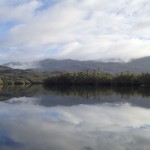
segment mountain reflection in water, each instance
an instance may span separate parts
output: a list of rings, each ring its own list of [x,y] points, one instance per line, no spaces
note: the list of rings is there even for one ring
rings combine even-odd
[[[30,87],[15,87],[17,88],[9,87],[0,90],[1,99],[0,106],[0,150],[27,150],[31,149],[40,150],[99,150],[131,150],[150,150],[150,119],[149,89],[139,88],[114,88],[98,87],[100,88],[92,87],[53,87],[49,89],[45,89],[41,86],[34,86]]]

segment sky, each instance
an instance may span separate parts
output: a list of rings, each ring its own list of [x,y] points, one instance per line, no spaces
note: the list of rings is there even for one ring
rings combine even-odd
[[[48,58],[61,59],[91,60],[105,60],[120,59],[126,61],[137,58],[148,56],[150,56],[150,1],[148,0],[71,0],[0,0],[0,63],[3,63],[15,61],[31,61]]]

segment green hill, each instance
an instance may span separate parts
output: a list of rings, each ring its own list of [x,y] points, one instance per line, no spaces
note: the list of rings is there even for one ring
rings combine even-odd
[[[10,85],[27,84],[37,84],[42,83],[45,78],[49,77],[50,74],[47,72],[37,72],[33,70],[29,70],[13,69],[12,68],[0,65],[0,84],[3,85]]]

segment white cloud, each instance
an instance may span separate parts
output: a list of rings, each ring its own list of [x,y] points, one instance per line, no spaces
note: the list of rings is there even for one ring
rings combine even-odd
[[[34,0],[25,0],[21,3],[14,5],[19,0],[13,0],[14,4],[8,5],[10,1],[0,1],[0,22],[9,21],[18,21],[17,25],[8,30],[8,34],[6,38],[1,40],[0,52],[3,53],[3,49],[9,49],[15,46],[16,50],[15,53],[17,53],[21,60],[24,56],[27,59],[32,59],[31,54],[33,58],[46,57],[64,58],[81,59],[79,60],[88,59],[99,59],[120,58],[126,60],[150,55],[149,46],[150,48],[150,20],[149,16],[150,12],[150,5],[149,0],[131,0],[133,1],[125,0],[122,1],[118,0],[111,2],[108,0],[65,0],[57,1],[57,3],[50,4],[50,7],[40,10],[40,7],[44,6],[44,1]],[[48,51],[54,51],[53,47],[59,49],[59,53],[54,54],[53,56],[44,54]],[[7,59],[7,56],[3,55],[3,59]],[[27,51],[31,51],[29,56]],[[144,37],[148,37],[147,39],[143,39]]]
[[[24,23],[26,20],[30,20],[33,16],[34,10],[40,6],[42,4],[35,0],[29,1],[25,0],[21,2],[20,4],[18,0],[13,0],[11,4],[11,2],[6,0],[7,1],[4,1],[0,2],[0,22],[7,21],[19,21]]]

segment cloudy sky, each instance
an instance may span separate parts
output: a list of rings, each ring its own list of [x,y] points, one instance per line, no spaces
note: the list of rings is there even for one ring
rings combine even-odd
[[[54,58],[61,59],[68,58],[80,60],[122,59],[126,61],[133,58],[137,58],[145,56],[150,56],[150,1],[148,0],[71,0],[4,0],[0,0],[0,63],[15,61],[29,61],[46,58]]]

